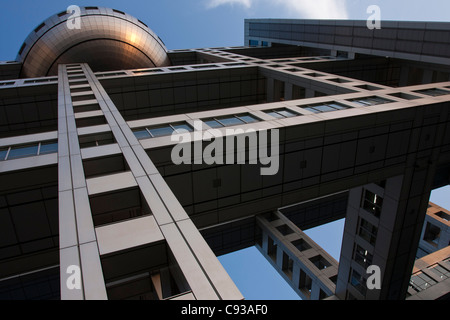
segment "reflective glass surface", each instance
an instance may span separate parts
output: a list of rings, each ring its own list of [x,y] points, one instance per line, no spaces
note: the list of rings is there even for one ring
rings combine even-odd
[[[212,128],[216,128],[223,127],[223,125],[215,120],[207,120],[203,121],[203,122]]]
[[[8,160],[20,158],[37,155],[38,149],[38,143],[34,145],[22,146],[18,146],[12,147],[8,156]]]
[[[5,158],[7,154],[8,149],[0,149],[0,161],[6,160],[5,159]]]
[[[149,130],[153,137],[156,137],[170,135],[175,131],[169,126],[165,126],[163,127],[150,129],[149,127]]]
[[[58,152],[58,143],[56,142],[50,142],[46,143],[42,143],[40,147],[39,154],[42,155],[47,154],[54,153]]]
[[[329,106],[325,105],[320,105],[318,106],[314,106],[313,108],[318,111],[323,112],[333,111],[337,110]]]
[[[282,110],[276,111],[280,114],[285,117],[293,117],[298,115],[288,110],[284,109]]]
[[[222,118],[218,119],[220,123],[221,123],[225,126],[229,126],[242,124],[245,123],[241,120],[233,116],[231,117]]]
[[[258,122],[259,120],[255,118],[250,115],[239,115],[238,117],[242,120],[246,122],[247,123],[249,123]]]
[[[141,129],[139,130],[133,131],[133,132],[137,139],[142,139],[149,138],[150,136],[150,135],[146,129]]]
[[[272,111],[270,112],[266,112],[267,114],[273,117],[278,118],[285,118],[280,114],[276,112]]]
[[[183,133],[183,129],[184,130],[191,132],[193,131],[193,129],[190,125],[186,124],[176,124],[178,125],[173,125],[173,128],[178,132]],[[178,131],[179,130],[181,131]]]

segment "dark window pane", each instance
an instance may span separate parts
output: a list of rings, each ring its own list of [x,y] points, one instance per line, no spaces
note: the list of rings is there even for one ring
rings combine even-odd
[[[20,146],[12,147],[10,152],[8,156],[8,160],[13,159],[27,157],[37,155],[38,148],[38,144],[34,144],[36,145]]]
[[[39,153],[40,155],[53,153],[57,153],[58,151],[58,143],[56,142],[49,142],[45,143],[41,143],[41,145]]]
[[[415,91],[415,92],[431,96],[437,96],[446,95],[450,93],[449,91],[441,90],[442,89],[438,89],[434,88],[436,89],[430,89]]]
[[[149,128],[150,133],[155,137],[171,135],[172,134],[174,130],[169,126],[165,126],[165,127],[156,128],[152,129]]]

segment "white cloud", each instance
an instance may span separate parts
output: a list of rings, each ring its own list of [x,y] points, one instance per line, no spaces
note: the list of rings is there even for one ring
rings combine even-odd
[[[289,11],[298,14],[298,18],[315,19],[348,19],[348,15],[347,11],[346,0],[276,0],[274,1],[280,5],[286,6]]]
[[[289,17],[293,17],[307,19],[348,19],[347,5],[346,0],[207,0],[207,8],[215,8],[224,5],[231,5],[238,4],[248,9],[249,8],[263,5],[269,7],[275,5],[285,9]]]
[[[250,8],[252,4],[252,0],[208,0],[207,3],[207,7],[210,8],[214,8],[219,6],[228,4],[231,5],[238,4],[243,6],[247,8]]]

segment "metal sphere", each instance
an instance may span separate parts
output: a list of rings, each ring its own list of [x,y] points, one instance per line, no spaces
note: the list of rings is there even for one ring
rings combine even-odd
[[[48,18],[33,31],[29,35],[22,46],[16,60],[22,62],[21,78],[49,76],[57,74],[58,64],[79,63],[88,63],[93,71],[103,71],[127,69],[157,67],[170,65],[170,61],[164,44],[160,38],[141,21],[123,12],[114,9],[98,7],[79,7],[79,12],[68,10],[54,15]]]

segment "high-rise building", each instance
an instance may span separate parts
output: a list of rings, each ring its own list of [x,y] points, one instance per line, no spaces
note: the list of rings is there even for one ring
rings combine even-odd
[[[429,203],[430,191],[450,183],[450,23],[384,22],[381,29],[369,29],[364,21],[306,20],[245,20],[245,46],[167,50],[162,40],[141,21],[119,10],[97,7],[81,7],[55,14],[34,29],[20,48],[16,61],[0,62],[0,298],[5,299],[244,299],[241,293],[218,260],[216,256],[255,245],[303,299],[448,299],[450,290],[449,212]],[[345,226],[339,263],[302,231],[344,217]]]

